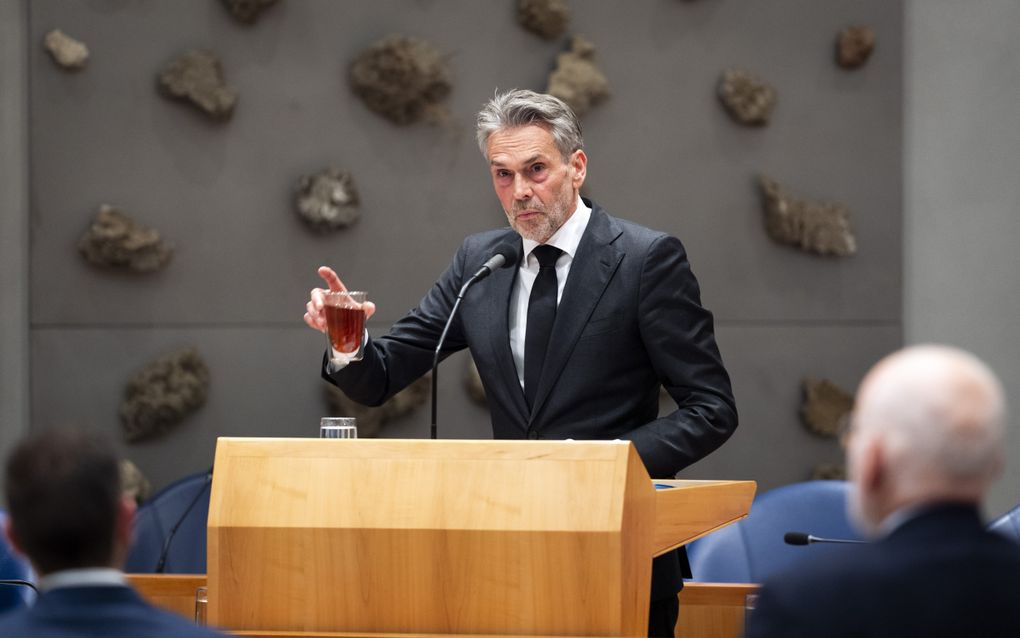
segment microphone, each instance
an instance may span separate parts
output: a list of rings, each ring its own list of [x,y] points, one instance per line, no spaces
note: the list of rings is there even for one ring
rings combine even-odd
[[[819,537],[801,532],[787,532],[784,536],[784,542],[787,544],[800,546],[817,543],[855,544],[866,544],[867,541],[844,539],[832,539]]]
[[[32,583],[28,581],[19,579],[0,579],[0,586],[22,586],[31,588],[37,594],[39,593],[37,587]]]
[[[496,246],[494,253],[462,286],[435,349],[432,368],[431,417],[431,439],[437,439],[437,408],[438,368],[440,353],[448,332],[462,300],[468,289],[473,285],[490,275],[495,269],[512,266],[517,263],[517,248],[513,243],[505,242]]]
[[[170,530],[163,544],[154,573],[163,573],[165,568],[172,542],[178,530],[188,515],[202,495],[209,489],[213,475],[213,470],[211,467],[206,476],[205,481],[192,500],[177,520]]]

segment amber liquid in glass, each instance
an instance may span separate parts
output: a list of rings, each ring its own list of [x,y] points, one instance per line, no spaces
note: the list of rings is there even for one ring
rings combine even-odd
[[[359,308],[328,306],[324,307],[329,339],[333,348],[339,352],[350,354],[356,352],[360,347],[364,329],[365,314],[363,310]]]

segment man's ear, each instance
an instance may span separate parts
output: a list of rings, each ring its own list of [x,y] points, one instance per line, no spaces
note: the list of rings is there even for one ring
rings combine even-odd
[[[17,553],[23,557],[27,557],[27,555],[19,542],[14,530],[10,517],[9,516],[4,519],[3,533],[9,544]]]
[[[118,544],[124,547],[129,547],[133,541],[134,522],[137,509],[137,505],[135,499],[129,495],[125,495],[119,500],[117,510],[115,530],[115,537]]]
[[[867,493],[874,494],[879,492],[885,487],[888,471],[886,454],[880,439],[872,437],[862,447],[859,465],[858,487]]]
[[[583,150],[578,149],[572,154],[569,162],[573,170],[572,185],[574,189],[579,189],[585,180],[586,176],[587,158]]]

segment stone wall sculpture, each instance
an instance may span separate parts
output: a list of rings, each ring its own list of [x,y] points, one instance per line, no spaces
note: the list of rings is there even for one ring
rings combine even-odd
[[[167,65],[158,75],[158,86],[162,94],[173,99],[187,101],[214,120],[223,121],[231,117],[238,98],[238,91],[225,83],[221,62],[215,54],[206,50],[193,50],[187,52]]]
[[[173,247],[162,240],[158,231],[140,226],[126,214],[108,205],[103,204],[87,231],[83,234],[78,243],[78,249],[86,260],[97,265],[122,269],[142,273],[159,270],[166,266],[173,254]]]
[[[44,39],[44,46],[58,65],[65,69],[74,71],[82,69],[85,65],[89,57],[89,51],[85,44],[65,34],[58,29],[48,32]]]
[[[839,33],[836,44],[836,59],[839,66],[846,69],[855,69],[864,65],[870,57],[875,47],[876,37],[873,29],[868,26],[855,26],[846,28]]]
[[[853,396],[843,390],[829,379],[804,378],[803,383],[803,401],[800,412],[803,423],[808,430],[818,435],[829,438],[836,438],[844,431],[845,423],[853,406]]]
[[[430,43],[416,38],[397,35],[391,35],[375,43],[356,58],[349,68],[349,79],[353,92],[361,98],[369,109],[399,125],[409,124],[425,119],[432,122],[440,122],[446,117],[446,110],[441,103],[452,90],[451,75],[445,58]]]
[[[235,20],[243,24],[254,24],[259,18],[264,11],[278,2],[278,0],[221,0],[223,5]]]
[[[547,92],[561,99],[570,106],[578,117],[582,116],[594,105],[609,95],[609,87],[608,80],[594,62],[595,47],[581,36],[573,36],[570,50],[558,55],[556,67],[549,76]]]
[[[129,443],[158,437],[180,423],[188,416],[204,405],[208,395],[210,379],[209,369],[195,348],[187,348],[180,351],[158,358],[147,365],[130,379],[125,388],[125,395],[120,407],[120,419],[125,438]]]
[[[557,38],[565,33],[570,16],[570,12],[566,0],[519,0],[517,16],[519,23],[527,30],[548,40]]]
[[[718,83],[717,93],[726,110],[736,122],[749,126],[767,126],[777,100],[777,94],[774,88],[746,71],[738,69],[730,69],[723,72]]]
[[[849,219],[850,213],[846,206],[836,203],[807,201],[794,199],[775,181],[762,175],[759,179],[765,213],[766,229],[770,237],[777,242],[797,247],[811,253],[843,257],[856,254],[856,239],[851,228]]]
[[[378,436],[384,425],[389,421],[409,413],[424,405],[430,394],[431,372],[419,379],[378,407],[368,407],[355,402],[347,397],[340,389],[329,383],[325,385],[328,401],[331,407],[331,413],[336,416],[356,417],[359,437],[369,438]],[[428,425],[423,421],[422,432],[427,431]]]
[[[350,173],[330,167],[316,174],[302,177],[299,182],[297,191],[296,206],[301,219],[313,229],[321,232],[325,232],[347,227],[354,223],[360,216],[358,206],[360,200]]]

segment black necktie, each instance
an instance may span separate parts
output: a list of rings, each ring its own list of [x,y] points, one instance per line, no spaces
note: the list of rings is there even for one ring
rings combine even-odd
[[[540,270],[533,284],[528,305],[524,360],[524,387],[525,395],[529,408],[533,405],[544,363],[548,344],[555,318],[557,305],[557,280],[555,264],[562,251],[554,246],[539,245],[532,251],[540,263]]]

